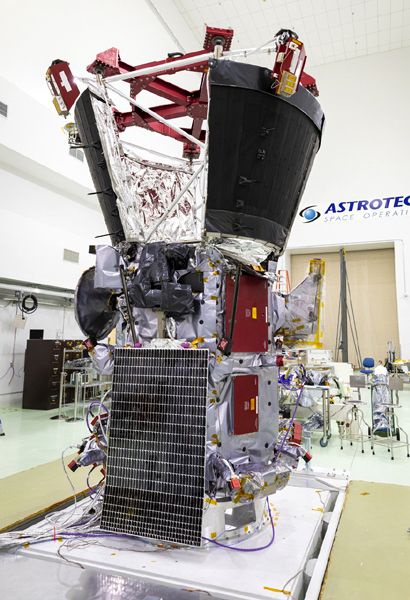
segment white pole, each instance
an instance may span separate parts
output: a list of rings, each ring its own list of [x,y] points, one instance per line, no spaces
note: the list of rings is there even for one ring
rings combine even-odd
[[[214,53],[210,52],[190,57],[163,63],[149,67],[147,67],[128,72],[110,76],[104,79],[107,82],[113,82],[125,80],[143,76],[147,76],[166,71],[175,68],[186,67],[204,60],[215,58]],[[261,53],[268,53],[272,51],[276,51],[276,46],[270,45],[268,46],[258,47],[228,51],[224,53],[221,59],[228,59],[237,56],[242,56],[246,57],[248,54]]]
[[[178,203],[189,188],[192,184],[197,178],[203,170],[205,165],[205,160],[197,171],[196,171],[181,190],[175,199],[156,223],[152,228],[148,234],[146,238],[146,243],[148,243],[153,234],[165,219]]]

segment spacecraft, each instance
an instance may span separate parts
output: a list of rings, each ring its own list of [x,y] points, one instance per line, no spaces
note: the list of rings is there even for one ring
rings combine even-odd
[[[89,353],[100,372],[112,375],[112,405],[92,420],[93,436],[72,468],[89,463],[85,453],[94,451],[92,462],[102,465],[105,478],[100,528],[105,531],[126,533],[164,542],[199,546],[237,536],[247,536],[270,522],[266,497],[285,487],[300,458],[310,458],[300,446],[291,442],[288,428],[280,428],[278,390],[280,360],[275,335],[291,328],[297,312],[299,338],[313,333],[318,321],[311,299],[316,297],[322,274],[314,268],[302,286],[286,298],[274,291],[277,260],[284,250],[321,138],[324,122],[315,80],[304,71],[306,56],[304,46],[293,31],[281,29],[264,48],[232,51],[233,30],[207,27],[203,49],[186,54],[171,53],[164,59],[137,66],[124,62],[115,47],[99,54],[88,67],[89,77],[80,80],[87,88],[81,92],[66,61],[55,60],[46,73],[57,111],[66,117],[73,108],[75,122],[68,127],[71,146],[84,150],[111,242],[95,246],[96,264],[82,275],[76,291],[75,312]],[[126,141],[126,132],[135,126],[181,142],[181,156],[175,157]],[[199,88],[192,91],[175,84],[170,76],[186,71],[198,74]],[[262,67],[247,62],[255,51],[267,53],[272,67]],[[151,92],[163,101],[151,109],[140,102],[140,92]],[[105,341],[115,330],[115,343]]]

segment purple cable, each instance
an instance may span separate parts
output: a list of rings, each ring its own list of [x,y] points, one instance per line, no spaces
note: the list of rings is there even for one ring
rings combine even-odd
[[[94,402],[91,402],[88,408],[89,411],[90,409],[90,408],[96,405],[101,406],[102,406],[108,414],[109,410],[108,409],[103,402],[96,401],[92,401]]]
[[[91,412],[91,408],[94,406],[101,406],[109,415],[109,411],[107,408],[102,402],[94,401],[93,400],[88,407],[86,417],[86,424],[88,429],[90,433],[92,433],[92,429],[90,427],[89,422],[89,418],[90,414],[94,417],[98,415],[93,415]]]
[[[260,551],[266,549],[272,545],[275,539],[275,529],[269,503],[269,498],[267,498],[267,507],[272,529],[272,535],[271,539],[268,543],[263,546],[255,548],[239,548],[220,543],[216,540],[210,539],[211,538],[202,537],[204,540],[212,543],[220,547],[231,550],[241,552],[255,552]]]

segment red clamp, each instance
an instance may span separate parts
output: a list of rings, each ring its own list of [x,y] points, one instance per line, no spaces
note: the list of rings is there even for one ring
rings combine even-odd
[[[230,486],[232,490],[238,490],[241,488],[240,479],[237,477],[235,476],[231,478],[230,482]]]
[[[100,415],[96,415],[91,421],[91,425],[94,426],[96,425],[99,420],[102,420],[108,418],[108,413],[104,413]]]
[[[308,452],[307,451],[303,457],[303,459],[307,464],[312,459],[312,455]]]

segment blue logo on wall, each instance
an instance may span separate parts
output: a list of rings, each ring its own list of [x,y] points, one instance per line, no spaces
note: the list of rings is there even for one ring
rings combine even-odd
[[[311,205],[313,206],[306,207],[300,211],[299,215],[303,218],[305,223],[311,223],[317,220],[321,215],[321,213],[316,210],[315,205]]]

